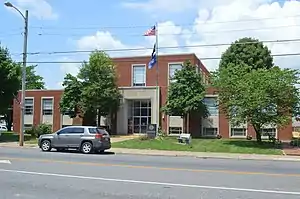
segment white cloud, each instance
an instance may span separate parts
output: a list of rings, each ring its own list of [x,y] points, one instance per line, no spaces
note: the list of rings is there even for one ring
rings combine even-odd
[[[50,5],[48,0],[16,0],[12,2],[12,3],[24,13],[24,12],[27,8],[29,11],[29,15],[32,15],[38,18],[39,19],[50,19],[50,20],[59,18],[58,17],[58,14],[54,12],[52,6]]]
[[[257,38],[263,41],[268,40],[282,40],[300,38],[300,19],[299,13],[300,7],[300,2],[295,0],[287,1],[282,5],[276,2],[269,0],[215,0],[205,3],[195,0],[187,0],[190,2],[199,2],[193,7],[201,7],[195,20],[193,25],[189,27],[180,27],[170,20],[158,24],[158,28],[159,34],[158,38],[159,42],[159,47],[167,47],[187,45],[189,46],[213,44],[228,44],[242,37],[252,37]],[[151,48],[155,41],[155,37],[147,37],[137,45],[132,45],[126,44],[107,31],[101,32],[100,31],[93,35],[83,37],[77,41],[77,47],[81,50],[108,49],[114,50],[119,49],[143,48],[144,47]],[[221,54],[230,46],[213,46],[209,47],[199,47],[176,49],[160,49],[159,53],[176,53],[189,52],[196,53],[199,58],[217,57],[221,57]],[[300,42],[287,42],[285,43],[265,43],[271,50],[273,54],[280,54],[300,52]],[[283,67],[296,68],[300,60],[300,56],[288,56],[286,57],[275,57],[275,63]],[[117,51],[119,52],[107,51],[112,56],[125,56],[150,55],[152,49],[141,51]],[[218,66],[219,60],[207,60],[203,59],[203,62],[209,70],[215,70]],[[184,1],[174,1],[168,4],[164,2],[160,1],[161,5],[167,7],[172,7],[167,5],[177,6],[186,9],[192,5],[179,5]],[[142,5],[151,5],[157,0],[150,0],[145,3],[137,3],[135,6],[143,9]],[[127,2],[127,6],[134,7],[134,3],[128,4]],[[298,17],[286,17],[289,16],[298,16]]]
[[[146,48],[150,48],[153,46],[139,45],[127,45],[123,43],[112,35],[111,33],[107,31],[103,32],[102,31],[98,31],[93,35],[85,36],[81,38],[77,41],[77,48],[80,50],[88,50],[86,51],[93,50],[106,50],[107,53],[112,57],[136,56],[150,55],[151,51],[150,49],[143,49]],[[133,50],[135,49],[140,49],[138,50]]]
[[[292,16],[299,15],[300,2],[292,0],[285,2],[283,6],[276,2],[270,3],[270,0],[242,0],[244,1],[236,0],[228,4],[214,7],[212,10],[203,9],[199,11],[197,19],[195,20],[193,30],[195,34],[186,41],[187,45],[215,44],[222,43],[230,43],[242,37],[253,37],[262,40],[282,40],[299,38],[300,32],[300,17],[285,17],[288,16]],[[271,50],[273,54],[295,53],[300,52],[300,42],[291,42],[287,43],[265,43]],[[205,47],[193,48],[187,49],[191,52],[195,52],[199,58],[208,57],[220,57],[222,53],[229,46],[219,46],[217,47]],[[295,68],[300,61],[300,57],[293,57],[275,57],[275,63],[283,67]],[[202,60],[209,70],[217,69],[219,61],[217,60]],[[265,20],[255,20],[260,18],[269,18]],[[228,21],[237,21],[240,20],[240,22],[225,22]]]
[[[80,50],[96,50],[94,49],[103,50],[108,50],[106,51],[111,57],[134,56],[146,56],[151,54],[153,46],[156,40],[154,36],[149,37],[145,37],[142,43],[138,45],[128,45],[122,42],[115,37],[108,31],[98,31],[93,35],[85,36],[81,38],[77,41],[77,48]],[[158,40],[159,46],[166,47],[175,47],[180,45],[178,38],[181,34],[183,30],[181,27],[177,26],[171,21],[166,21],[158,24],[159,29]],[[170,48],[168,49],[164,49],[160,50],[160,54],[163,53],[170,53],[179,52],[179,50]],[[132,50],[134,49],[140,49],[138,50]],[[142,37],[143,32],[141,32]]]
[[[69,73],[73,75],[77,75],[79,71],[80,64],[78,63],[71,63],[79,60],[74,60],[68,57],[63,57],[65,58],[60,59],[60,61],[65,62],[71,62],[69,63],[64,63],[60,65],[60,69],[64,76]]]

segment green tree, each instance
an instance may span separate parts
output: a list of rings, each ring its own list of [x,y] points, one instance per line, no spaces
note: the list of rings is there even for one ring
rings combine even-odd
[[[18,92],[21,88],[22,68],[21,64],[14,62],[11,57],[7,48],[0,47],[0,86],[0,115],[3,115],[7,125],[8,130],[11,131],[13,116],[13,101],[16,96]],[[26,87],[28,89],[44,89],[44,85],[43,78],[35,73],[35,66],[27,66]]]
[[[66,75],[62,84],[64,88],[65,86],[64,93],[60,102],[60,106],[61,112],[66,113],[72,118],[76,116],[79,112],[82,98],[82,94],[83,84],[74,76],[70,74],[66,74]]]
[[[170,84],[168,92],[167,101],[166,105],[162,109],[162,111],[169,115],[179,115],[184,117],[187,123],[185,126],[188,128],[189,119],[189,115],[194,114],[200,114],[203,118],[208,116],[207,106],[203,102],[204,96],[205,98],[206,89],[204,85],[200,74],[196,72],[196,66],[192,65],[188,60],[183,65],[182,69],[176,71],[173,78],[173,82]],[[189,129],[184,129],[188,132],[189,132]]]
[[[0,46],[0,115],[4,115],[7,111],[9,107],[11,107],[12,102],[17,93],[19,89],[20,81],[20,72],[18,64],[15,63],[11,58],[8,49],[4,48]]]
[[[45,89],[45,85],[44,78],[41,76],[36,74],[36,70],[37,65],[31,65],[26,67],[26,89]],[[21,89],[21,84],[20,87]]]
[[[88,62],[83,62],[78,75],[76,77],[69,75],[66,76],[64,83],[65,87],[65,91],[61,103],[61,110],[75,110],[78,106],[84,115],[84,118],[89,117],[91,121],[95,114],[98,114],[98,124],[100,121],[100,116],[110,116],[112,120],[116,119],[116,112],[119,107],[121,97],[122,97],[118,89],[117,82],[117,78],[115,68],[113,63],[109,56],[105,53],[100,51],[94,51],[90,56]],[[111,122],[114,124],[116,122]]]
[[[286,69],[281,69],[273,64],[271,53],[263,44],[254,39],[245,38],[237,41],[229,47],[222,56],[219,69],[214,73],[213,84],[219,91],[219,103],[224,113],[226,113],[230,122],[234,125],[238,125],[246,122],[250,124],[254,127],[256,133],[257,141],[261,143],[261,131],[264,125],[276,125],[280,127],[287,125],[290,121],[294,108],[299,100],[298,89],[294,86],[299,83],[298,72],[294,70]],[[241,41],[248,42],[243,45]]]

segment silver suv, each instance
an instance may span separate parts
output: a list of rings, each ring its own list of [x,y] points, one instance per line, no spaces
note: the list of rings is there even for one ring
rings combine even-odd
[[[42,151],[49,151],[53,148],[57,149],[57,151],[63,151],[67,149],[77,149],[83,153],[87,154],[94,152],[104,152],[104,150],[110,149],[111,145],[109,133],[104,129],[98,127],[90,126],[70,126],[63,128],[52,134],[45,134],[40,136],[38,140],[38,144]]]

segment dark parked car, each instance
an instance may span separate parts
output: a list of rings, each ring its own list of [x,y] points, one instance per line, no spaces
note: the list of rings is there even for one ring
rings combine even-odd
[[[39,147],[44,151],[49,151],[53,148],[57,149],[57,151],[61,151],[69,149],[77,149],[83,153],[102,152],[111,148],[110,136],[108,132],[104,129],[98,127],[90,126],[69,126],[64,128],[63,128],[52,134],[45,134],[40,136],[38,142]]]

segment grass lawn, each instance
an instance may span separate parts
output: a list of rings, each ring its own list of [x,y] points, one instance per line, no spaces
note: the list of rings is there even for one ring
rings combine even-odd
[[[176,138],[172,138],[168,137],[170,138],[165,138],[161,140],[157,139],[151,140],[143,140],[139,138],[115,143],[112,143],[112,147],[117,148],[145,149],[160,150],[182,151],[203,152],[210,152],[231,153],[254,154],[265,154],[282,155],[281,149],[275,149],[273,144],[266,142],[259,145],[255,140],[251,141],[245,140],[213,139],[193,139],[191,146],[184,145],[178,143]]]
[[[38,144],[38,139],[36,138],[31,138],[30,140],[26,141],[25,140],[25,144]]]

